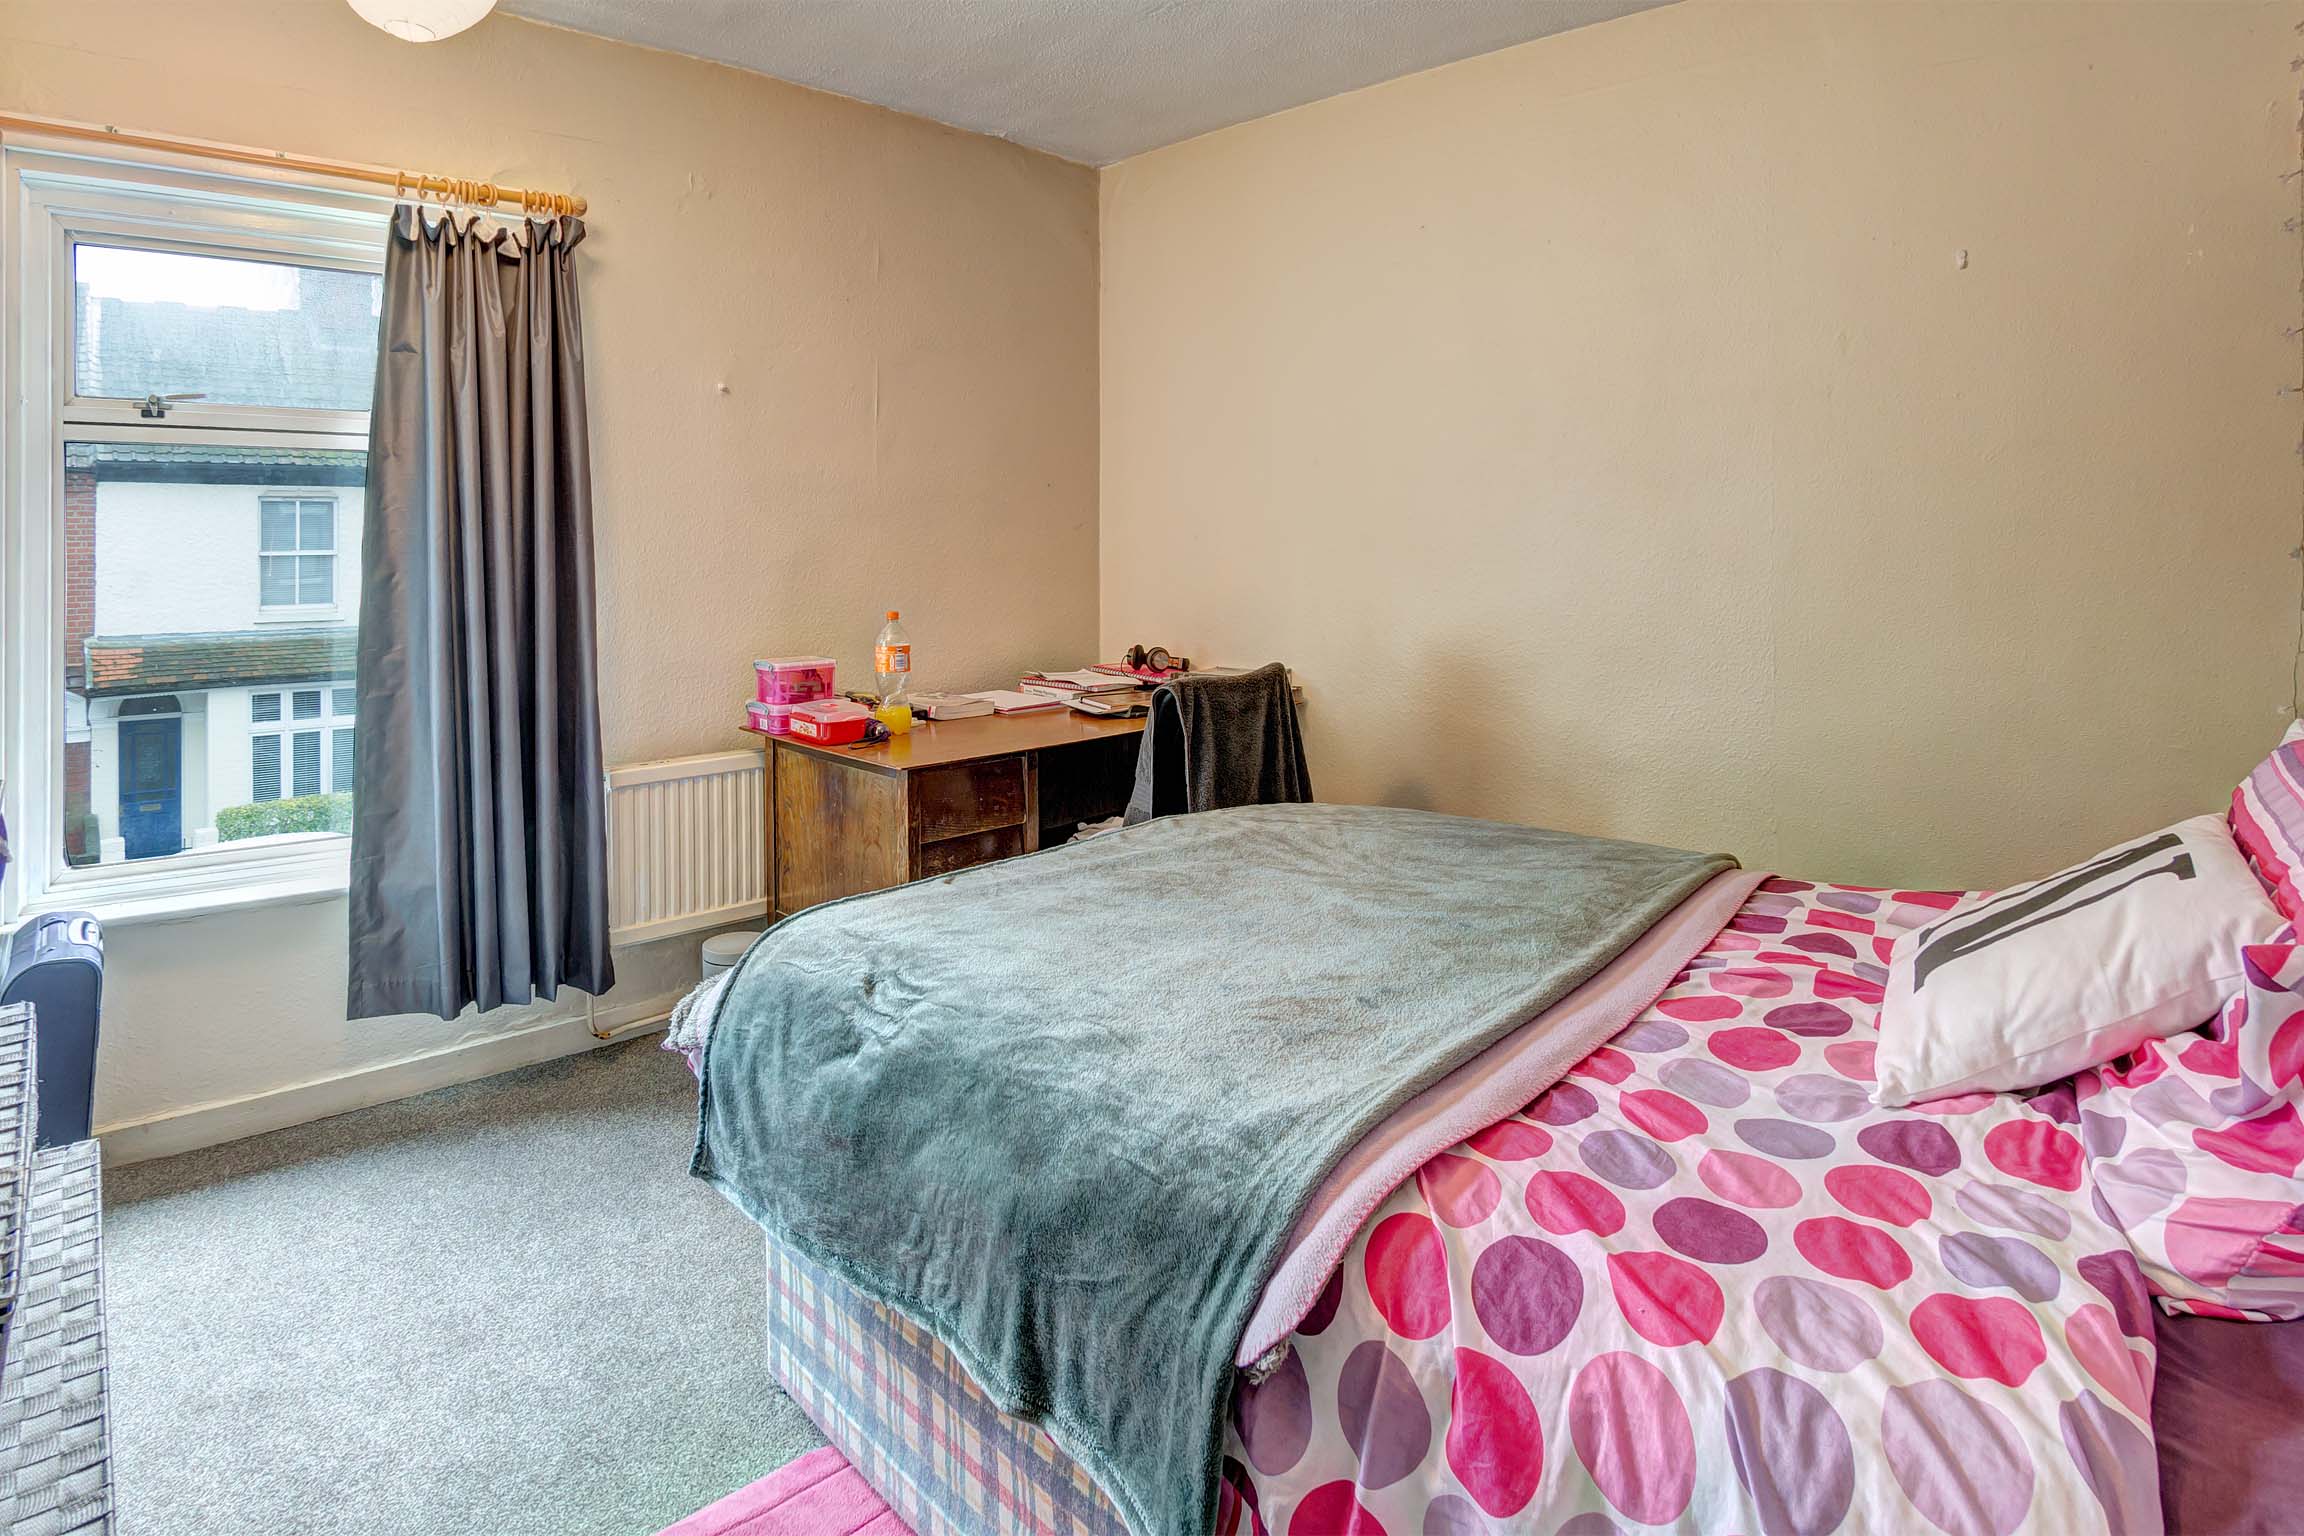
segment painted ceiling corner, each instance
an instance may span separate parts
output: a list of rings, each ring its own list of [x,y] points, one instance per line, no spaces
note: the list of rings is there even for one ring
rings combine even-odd
[[[720,62],[1007,140],[1097,167],[1248,120],[1416,72],[1665,4],[1670,0],[506,0],[505,11],[528,19]]]

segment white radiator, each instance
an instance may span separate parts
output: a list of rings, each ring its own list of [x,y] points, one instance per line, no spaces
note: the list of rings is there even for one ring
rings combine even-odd
[[[767,911],[763,814],[764,756],[758,751],[739,750],[614,767],[607,773],[611,941],[626,946],[764,916]]]

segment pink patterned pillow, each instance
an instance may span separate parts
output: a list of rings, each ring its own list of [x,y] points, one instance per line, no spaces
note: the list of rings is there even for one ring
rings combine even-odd
[[[2304,741],[2293,725],[2284,739],[2234,791],[2227,818],[2237,845],[2283,915],[2293,921],[2304,918]]]
[[[2146,1044],[2121,1060],[2077,1075],[2075,1087],[2090,1177],[2097,1202],[2127,1232],[2149,1281],[2169,1311],[2260,1320],[2304,1318],[2304,1114],[2304,950],[2291,923],[2274,942],[2243,949],[2243,989],[2209,1026]]]

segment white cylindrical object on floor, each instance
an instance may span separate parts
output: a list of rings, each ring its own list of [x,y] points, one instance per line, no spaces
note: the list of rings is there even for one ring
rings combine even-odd
[[[752,942],[760,936],[759,932],[738,930],[716,934],[705,940],[702,946],[701,979],[708,980],[734,966]]]

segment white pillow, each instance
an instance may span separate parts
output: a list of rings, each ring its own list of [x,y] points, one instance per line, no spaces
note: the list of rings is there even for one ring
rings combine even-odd
[[[2242,946],[2267,941],[2283,922],[2246,866],[2222,815],[2205,814],[2117,847],[2045,879],[1970,898],[1928,926],[1899,936],[1892,949],[1876,1059],[1875,1103],[1894,1106],[1982,1089],[2013,1090],[2037,1086],[2114,1059],[2142,1043],[2206,1023],[2240,987]]]

